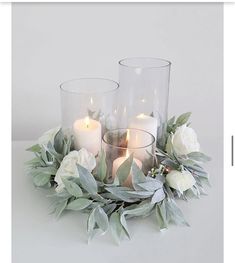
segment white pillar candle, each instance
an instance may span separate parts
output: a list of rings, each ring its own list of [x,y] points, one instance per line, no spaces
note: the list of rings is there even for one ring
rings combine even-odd
[[[131,151],[134,152],[136,157],[142,161],[142,162],[150,157],[150,154],[153,154],[153,146],[151,145],[153,141],[153,138],[152,138],[146,134],[135,132],[137,133],[130,136],[129,135],[128,143],[128,147],[131,148],[138,148],[138,149]],[[156,140],[157,136],[157,132],[158,124],[157,119],[153,117],[145,115],[146,114],[141,114],[137,116],[130,122],[130,123],[129,127],[146,131],[153,135],[155,140]],[[149,147],[144,147],[147,146],[150,145]]]
[[[129,154],[128,153],[128,149],[127,151],[127,155],[122,157],[120,157],[114,160],[113,162],[112,173],[112,177],[115,178],[116,174],[116,173],[118,169],[125,160],[127,160]],[[124,183],[123,186],[130,187],[132,186],[132,173],[131,171]],[[133,159],[133,160],[137,165],[141,170],[142,168],[142,162],[136,158]]]
[[[73,127],[73,132],[75,139],[75,145],[76,149],[86,148],[84,149],[86,149],[94,155],[96,156],[100,150],[101,148],[101,126],[100,122],[97,121],[89,118],[90,117],[86,117],[83,119],[79,119],[74,122]]]
[[[142,114],[137,115],[130,123],[129,127],[132,128],[134,128],[144,130],[152,134],[155,138],[156,140],[157,136],[157,133],[158,123],[156,118],[146,115],[142,113]]]

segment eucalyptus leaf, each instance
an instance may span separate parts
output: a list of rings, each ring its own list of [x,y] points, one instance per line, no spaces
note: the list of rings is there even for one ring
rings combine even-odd
[[[78,164],[77,165],[77,166],[79,177],[80,182],[82,186],[88,193],[95,194],[97,193],[98,189],[96,181],[93,176],[87,169],[82,166]]]
[[[61,178],[63,183],[65,186],[65,187],[67,190],[72,196],[79,197],[83,195],[82,189],[75,183],[69,180],[68,180],[64,177]]]
[[[78,211],[83,209],[89,206],[93,201],[88,199],[82,198],[78,198],[80,199],[77,199],[71,202],[67,205],[66,209]]]

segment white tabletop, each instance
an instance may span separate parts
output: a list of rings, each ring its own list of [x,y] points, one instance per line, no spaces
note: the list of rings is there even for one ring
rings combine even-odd
[[[45,194],[45,190],[36,189],[33,185],[30,176],[26,176],[24,162],[31,158],[31,153],[25,152],[25,148],[34,143],[29,141],[23,142],[13,142],[13,222],[13,263],[82,262],[122,263],[133,262],[200,263],[221,263],[223,260],[223,234],[222,230],[223,216],[222,203],[223,199],[222,194],[223,188],[222,141],[216,144],[212,141],[206,141],[210,151],[206,152],[212,156],[213,160],[208,166],[208,170],[210,171],[212,188],[208,188],[208,196],[205,196],[198,200],[193,200],[187,203],[182,201],[178,203],[191,227],[182,227],[172,226],[165,232],[159,232],[158,226],[155,222],[153,217],[142,219],[132,219],[128,221],[128,226],[132,237],[131,241],[125,240],[118,247],[113,241],[109,232],[103,236],[95,237],[91,244],[87,245],[86,224],[86,219],[87,215],[76,212],[65,213],[58,221],[49,212],[49,201]]]

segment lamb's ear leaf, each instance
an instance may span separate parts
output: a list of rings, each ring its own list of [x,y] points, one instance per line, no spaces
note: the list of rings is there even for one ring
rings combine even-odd
[[[54,213],[55,213],[56,218],[59,218],[60,217],[62,213],[65,209],[67,205],[68,200],[66,198],[66,200],[59,202],[58,203],[56,206]]]
[[[122,225],[120,221],[120,214],[117,212],[113,212],[110,217],[110,227],[111,233],[113,237],[117,244],[120,244],[121,238],[123,233],[125,233],[125,230],[124,230]]]
[[[192,152],[190,153],[186,156],[189,156],[187,157],[195,161],[202,162],[206,162],[211,160],[211,158],[203,153],[199,152]]]
[[[166,209],[165,204],[165,200],[162,201],[162,202],[156,205],[155,210],[156,219],[158,224],[160,228],[160,230],[163,230],[168,228],[168,223],[169,223],[168,221]]]
[[[120,221],[123,228],[124,232],[129,239],[130,239],[130,236],[126,220],[125,215],[123,212],[120,216]]]
[[[108,229],[109,225],[108,216],[100,206],[96,206],[91,212],[88,217],[87,226],[88,238],[88,242],[90,242],[95,235],[100,231],[102,231],[104,234]]]
[[[161,189],[157,189],[154,194],[151,200],[152,205],[153,204],[157,203],[161,201],[165,198],[165,193],[163,189],[164,188],[159,188]]]
[[[178,127],[183,125],[188,122],[189,119],[192,113],[191,112],[187,112],[182,114],[177,118],[176,122],[176,126]]]
[[[139,190],[143,190],[143,189],[140,185],[141,183],[145,183],[146,181],[146,177],[142,171],[135,162],[134,160],[133,162],[131,170],[132,168],[132,184],[134,188],[137,192]]]
[[[129,175],[130,173],[133,161],[133,152],[119,167],[117,170],[116,175],[118,177],[120,185],[121,184],[123,184]]]
[[[92,194],[96,194],[98,190],[97,184],[95,179],[93,175],[87,169],[82,166],[78,164],[77,163],[77,167],[79,176],[79,180],[83,189],[85,189],[88,193]]]
[[[97,178],[101,181],[103,181],[105,179],[107,171],[106,158],[106,156],[104,151],[103,148],[99,155],[99,159],[97,173]]]
[[[83,193],[80,187],[75,183],[69,180],[64,177],[61,178],[63,183],[64,184],[67,191],[73,196],[78,197],[82,196]]]
[[[98,206],[95,211],[95,220],[98,226],[103,232],[104,233],[108,230],[109,224],[108,217],[104,210],[99,206]]]
[[[57,152],[61,154],[63,153],[64,143],[64,137],[61,127],[58,132],[56,134],[54,138],[54,147],[56,151]]]
[[[166,199],[165,205],[168,217],[169,217],[169,221],[175,223],[176,225],[180,225],[189,226],[189,225],[185,219],[182,212],[176,204],[174,200],[172,199],[168,199],[167,201]]]
[[[41,146],[38,144],[34,144],[36,145],[33,145],[30,147],[25,150],[27,151],[39,153],[41,150]]]
[[[31,172],[33,180],[34,185],[40,187],[44,186],[50,182],[51,174],[45,173],[38,171],[35,170]]]
[[[187,123],[191,115],[191,112],[187,112],[183,114],[178,117],[176,121],[176,126],[178,127],[183,125]]]
[[[71,202],[67,205],[66,209],[78,211],[83,209],[89,206],[93,201],[85,198],[81,198],[77,199]]]

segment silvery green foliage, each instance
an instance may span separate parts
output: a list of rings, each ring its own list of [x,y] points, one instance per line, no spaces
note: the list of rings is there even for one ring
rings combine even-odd
[[[35,144],[26,150],[34,153],[35,157],[31,160],[25,163],[29,168],[31,176],[32,176],[35,186],[42,187],[52,187],[54,183],[53,180],[62,160],[73,148],[72,143],[72,138],[64,136],[61,128],[56,134],[53,139],[46,144],[48,145],[43,145]]]
[[[134,217],[145,217],[150,215],[154,216],[158,225],[161,230],[168,228],[169,224],[189,226],[175,201],[177,199],[187,200],[191,198],[198,198],[205,193],[203,186],[204,182],[209,185],[208,174],[201,165],[202,163],[210,160],[210,158],[201,152],[193,152],[185,156],[177,156],[168,138],[172,135],[179,126],[187,123],[191,113],[186,113],[177,118],[173,117],[161,128],[164,132],[158,144],[156,155],[159,163],[157,167],[153,167],[146,176],[135,162],[132,153],[118,169],[115,179],[112,183],[107,183],[106,179],[107,175],[107,169],[105,152],[101,151],[97,159],[97,165],[95,169],[92,173],[82,166],[77,164],[79,177],[62,177],[63,184],[65,186],[61,192],[57,192],[50,197],[52,201],[53,212],[58,218],[65,211],[76,211],[88,213],[87,225],[88,239],[88,243],[97,234],[103,234],[110,230],[115,242],[119,244],[123,238],[130,238],[130,233],[128,229],[127,220]],[[47,146],[35,145],[27,150],[35,153],[35,158],[28,162],[35,186],[46,187],[53,187],[57,185],[54,181],[54,177],[64,156],[73,150],[72,139],[67,137],[59,130],[52,142],[48,142]],[[166,181],[166,175],[171,170],[176,170],[180,171],[185,170],[189,171],[195,179],[196,183],[193,187],[187,190],[182,193],[170,187]],[[124,187],[123,184],[131,172],[132,176],[132,187]]]
[[[209,175],[207,171],[202,167],[202,164],[211,160],[211,158],[201,152],[192,152],[186,155],[178,156],[174,150],[171,140],[167,139],[175,132],[175,130],[179,127],[185,124],[189,126],[188,120],[189,120],[191,113],[184,113],[177,118],[173,117],[165,124],[163,126],[165,127],[165,131],[160,140],[158,145],[156,154],[161,163],[166,169],[171,170],[176,170],[180,171],[185,170],[190,172],[193,176],[197,183],[191,188],[182,193],[174,189],[169,188],[166,184],[164,186],[166,191],[169,196],[173,196],[175,198],[179,198],[184,200],[188,200],[190,198],[199,198],[200,196],[205,194],[205,190],[203,188],[203,184],[210,186],[209,181]]]

